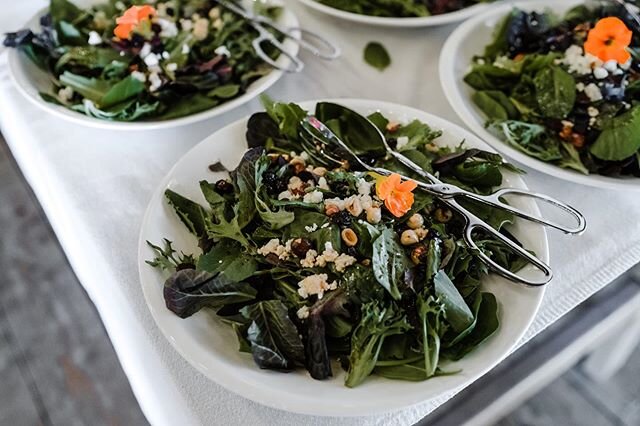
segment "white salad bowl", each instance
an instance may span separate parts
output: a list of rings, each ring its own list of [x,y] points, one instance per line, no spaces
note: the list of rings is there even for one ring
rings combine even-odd
[[[410,28],[436,26],[449,24],[465,20],[477,14],[488,7],[490,5],[485,3],[480,3],[449,13],[438,15],[422,17],[381,17],[364,15],[345,11],[322,4],[315,0],[298,0],[308,7],[317,11],[340,19],[365,24],[386,27],[401,27]]]
[[[248,102],[255,98],[274,84],[282,77],[284,72],[276,69],[252,83],[243,95],[210,109],[184,117],[166,120],[127,122],[111,121],[94,118],[72,110],[62,106],[47,102],[40,97],[41,92],[50,93],[52,88],[52,76],[47,72],[41,69],[26,56],[16,49],[9,49],[8,56],[8,62],[11,77],[19,91],[33,104],[47,112],[69,121],[86,126],[111,130],[151,130],[171,128],[187,125],[203,121],[227,112]],[[278,19],[277,23],[283,27],[299,27],[298,19],[288,8],[284,8]],[[35,31],[40,31],[40,17],[47,13],[48,9],[43,9],[24,25],[19,28],[29,28]],[[299,46],[294,40],[288,39],[283,42],[285,51],[294,56],[298,54]],[[291,60],[282,54],[277,61],[278,65],[286,68],[290,66]],[[99,0],[75,2],[84,8],[102,1]]]
[[[544,287],[526,288],[490,274],[483,283],[483,290],[494,292],[499,304],[500,329],[489,340],[451,367],[462,370],[459,374],[435,378],[422,382],[394,381],[372,375],[361,385],[352,389],[344,386],[344,373],[338,365],[334,365],[334,378],[324,381],[316,381],[305,371],[283,373],[258,369],[250,355],[238,352],[237,339],[232,329],[217,319],[212,311],[204,309],[188,319],[181,319],[166,308],[163,296],[163,286],[166,276],[144,262],[155,257],[145,241],[157,243],[166,238],[174,242],[175,249],[188,253],[199,253],[196,240],[192,237],[166,202],[163,193],[168,188],[205,205],[197,183],[201,180],[215,181],[226,175],[209,171],[208,166],[219,161],[229,169],[235,168],[247,147],[245,140],[247,117],[219,130],[188,152],[165,177],[153,195],[144,217],[140,235],[138,261],[141,284],[147,304],[160,330],[179,353],[204,375],[235,393],[267,406],[303,414],[327,416],[364,416],[402,409],[453,392],[484,374],[510,353],[528,328],[538,309],[544,293]],[[493,151],[489,146],[467,131],[445,120],[413,108],[377,101],[340,99],[331,101],[347,106],[362,114],[379,111],[392,120],[406,123],[416,118],[444,132],[436,143],[456,148],[464,139],[466,146]],[[549,262],[549,251],[546,231],[541,227],[519,220],[511,230],[525,246],[535,251],[542,261]],[[507,172],[504,183],[506,187],[527,188],[521,176]],[[540,213],[535,203],[518,197],[513,203],[534,213]],[[317,101],[300,103],[306,110],[313,110]],[[520,272],[528,276],[535,273],[532,266]]]
[[[498,5],[460,25],[450,36],[443,47],[440,59],[439,71],[442,86],[449,102],[458,115],[469,128],[495,149],[523,165],[555,177],[580,184],[609,189],[626,190],[640,190],[640,179],[631,177],[627,178],[617,178],[598,175],[587,175],[550,164],[532,157],[509,145],[485,128],[486,117],[471,99],[474,90],[463,81],[464,77],[470,69],[473,57],[483,52],[486,45],[492,41],[495,28],[514,7],[527,11],[538,11],[551,10],[558,14],[562,14],[575,6],[585,2],[574,0],[563,1],[539,0]]]

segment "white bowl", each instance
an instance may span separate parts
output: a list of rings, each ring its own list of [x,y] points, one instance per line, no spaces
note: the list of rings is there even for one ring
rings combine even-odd
[[[229,169],[236,166],[246,148],[245,135],[247,121],[246,117],[216,132],[186,154],[160,183],[149,204],[141,228],[138,259],[140,278],[145,300],[159,328],[178,352],[200,372],[231,391],[262,404],[288,411],[321,416],[358,416],[378,414],[407,407],[451,392],[478,378],[502,360],[520,340],[536,314],[544,293],[544,288],[525,288],[491,274],[483,283],[483,289],[494,293],[499,303],[501,326],[495,336],[453,366],[463,369],[461,373],[417,383],[389,380],[374,376],[369,378],[359,387],[352,389],[343,386],[344,374],[339,367],[334,368],[335,377],[326,381],[314,381],[305,370],[286,374],[259,369],[248,354],[238,353],[235,333],[215,317],[214,313],[204,310],[188,319],[181,319],[167,309],[163,297],[164,275],[144,262],[154,256],[145,241],[158,242],[165,238],[174,241],[176,249],[189,253],[198,253],[197,244],[165,201],[163,193],[167,187],[205,205],[198,183],[202,179],[214,181],[224,176],[208,171],[208,165],[220,161]],[[366,115],[378,110],[391,119],[404,123],[417,118],[445,132],[438,142],[455,148],[465,139],[467,146],[490,150],[492,149],[472,134],[445,120],[409,107],[368,100],[341,100],[333,100]],[[548,239],[544,228],[518,220],[512,232],[544,261],[549,261]],[[504,186],[526,187],[520,176],[506,172]],[[531,200],[518,206],[539,214],[537,207]],[[315,101],[300,104],[309,110],[315,106]],[[529,275],[534,272],[530,269],[522,272]]]
[[[283,76],[283,71],[275,69],[251,84],[243,95],[210,109],[184,117],[168,120],[125,122],[102,120],[73,111],[65,107],[44,101],[39,94],[41,92],[50,93],[52,88],[51,76],[32,62],[27,56],[15,49],[9,49],[8,56],[9,70],[15,85],[24,96],[35,105],[52,114],[75,123],[96,128],[102,128],[110,130],[150,130],[171,128],[200,122],[222,114],[246,103],[258,96],[278,81]],[[299,27],[298,18],[286,7],[277,22],[284,27]],[[39,18],[47,13],[48,9],[44,9],[39,12],[21,28],[30,28],[35,31],[40,31]],[[295,41],[288,39],[283,42],[285,50],[293,56],[297,55],[299,46]],[[291,60],[282,54],[277,61],[280,66],[287,67],[291,64]],[[85,1],[82,5],[100,2],[99,1]]]
[[[565,1],[543,0],[532,1],[511,3],[496,6],[460,25],[450,36],[442,49],[439,70],[442,87],[449,102],[458,115],[469,128],[498,151],[526,166],[555,177],[580,184],[611,189],[640,190],[640,178],[617,178],[598,175],[585,175],[575,171],[561,168],[534,158],[510,146],[485,128],[486,117],[470,98],[475,90],[462,81],[469,69],[474,56],[482,53],[486,45],[490,43],[495,28],[514,6],[527,11],[549,9],[561,15],[574,6],[585,2],[574,0]]]
[[[371,25],[389,27],[404,27],[408,28],[444,25],[465,20],[487,8],[490,4],[480,3],[452,12],[444,14],[424,17],[409,17],[405,18],[399,17],[383,17],[364,15],[345,11],[322,4],[314,0],[298,0],[303,4],[322,13],[346,20]]]

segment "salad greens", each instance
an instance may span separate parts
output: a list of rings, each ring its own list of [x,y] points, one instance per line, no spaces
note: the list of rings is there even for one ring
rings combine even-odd
[[[391,58],[387,50],[381,43],[377,42],[369,42],[366,46],[364,52],[364,58],[365,62],[372,66],[380,71],[384,71],[391,63]]]
[[[121,121],[164,120],[182,117],[210,109],[244,94],[251,83],[271,72],[272,68],[259,58],[252,47],[252,41],[258,34],[243,18],[220,7],[215,0],[173,0],[154,2],[135,0],[111,0],[83,10],[67,0],[51,0],[48,14],[41,17],[41,32],[35,33],[28,29],[5,35],[4,45],[19,49],[41,68],[51,74],[53,85],[51,92],[41,93],[43,99],[89,116],[105,120]],[[134,28],[128,38],[115,37],[116,20],[127,13],[129,7],[148,4],[155,7],[153,14]],[[274,19],[281,9],[276,7],[261,8],[260,12]]]
[[[169,274],[163,289],[167,308],[183,319],[203,309],[211,309],[235,330],[240,351],[250,353],[258,367],[284,371],[305,367],[313,378],[323,380],[335,374],[332,360],[339,360],[346,371],[345,386],[356,387],[373,374],[393,379],[420,381],[456,371],[445,366],[446,361],[459,360],[495,333],[499,326],[498,303],[493,295],[482,291],[481,284],[489,270],[462,241],[463,220],[427,193],[416,192],[411,210],[399,218],[378,197],[376,176],[350,169],[348,164],[330,171],[317,158],[315,152],[301,150],[297,125],[308,113],[296,105],[266,101],[266,111],[252,115],[247,130],[248,151],[227,179],[199,183],[207,205],[203,206],[166,189],[165,196],[179,218],[198,241],[202,254],[177,253],[168,240],[162,247],[149,243],[157,257],[147,263]],[[377,112],[369,117],[384,133],[389,143],[447,181],[483,193],[502,183],[502,171],[507,166],[499,155],[473,149],[438,147],[440,132],[417,120],[401,126]],[[357,124],[338,114],[334,104],[318,103],[315,113],[368,162],[404,173],[408,171],[382,153],[369,151],[360,141]],[[522,262],[501,243],[489,240],[480,242],[481,249],[513,271],[522,268]],[[504,226],[514,221],[510,215],[468,206],[512,238]]]
[[[586,174],[598,174],[617,177],[630,176],[640,177],[640,94],[639,38],[636,23],[623,7],[611,1],[595,6],[578,5],[561,18],[548,11],[540,13],[514,9],[497,28],[494,38],[482,54],[474,58],[471,71],[465,76],[465,82],[474,89],[472,100],[488,119],[486,126],[509,145],[539,160]],[[631,52],[631,58],[622,63],[614,59],[603,60],[587,51],[589,37],[605,19],[616,21],[623,31],[634,32],[627,50]]]
[[[384,17],[420,17],[443,14],[456,11],[470,6],[474,4],[494,1],[492,0],[316,0],[319,2],[328,6],[349,12],[366,15]]]

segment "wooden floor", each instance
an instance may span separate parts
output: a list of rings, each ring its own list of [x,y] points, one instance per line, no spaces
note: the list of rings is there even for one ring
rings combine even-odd
[[[146,421],[138,406],[95,309],[71,270],[49,226],[0,137],[0,281],[0,426],[45,425],[145,425]],[[640,425],[640,350],[623,370],[606,384],[594,384],[582,373],[579,366],[559,378],[549,387],[497,424],[501,426],[522,425],[538,426],[567,425],[603,426],[616,425]]]

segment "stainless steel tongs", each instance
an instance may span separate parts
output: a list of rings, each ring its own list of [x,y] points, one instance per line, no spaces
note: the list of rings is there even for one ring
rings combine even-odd
[[[218,0],[218,4],[222,7],[240,16],[249,22],[252,27],[258,32],[258,37],[253,40],[252,44],[256,53],[260,58],[273,67],[282,71],[294,73],[301,72],[304,67],[304,63],[298,58],[287,51],[285,47],[266,27],[269,27],[296,43],[302,48],[312,53],[313,55],[322,59],[331,60],[338,58],[341,53],[339,48],[334,44],[319,34],[300,28],[285,28],[278,25],[271,20],[247,10],[228,0]],[[269,44],[279,51],[283,55],[287,57],[291,62],[290,66],[283,66],[269,56],[264,49],[264,44]]]
[[[586,221],[582,214],[572,207],[545,195],[514,188],[502,189],[489,196],[476,194],[443,182],[414,163],[406,157],[393,149],[387,144],[386,139],[373,123],[369,122],[378,132],[387,152],[426,180],[421,182],[402,175],[402,179],[415,181],[419,188],[437,197],[446,205],[460,214],[465,220],[465,230],[463,236],[465,242],[491,270],[509,280],[531,286],[541,286],[547,284],[554,276],[549,266],[478,217],[460,204],[458,199],[465,198],[499,209],[507,211],[523,219],[557,229],[568,234],[581,234],[586,228]],[[325,125],[312,115],[302,120],[301,125],[304,131],[300,134],[305,148],[334,164],[342,164],[345,159],[365,170],[387,176],[395,172],[383,168],[368,166],[339,138]],[[543,277],[530,279],[519,275],[498,264],[482,251],[474,239],[474,231],[481,231],[500,241],[543,273]],[[530,198],[547,203],[572,217],[577,222],[573,228],[536,216],[505,203],[500,199],[509,195],[513,195]],[[349,158],[338,158],[334,153],[336,148]],[[329,153],[326,148],[330,147],[334,148]]]

